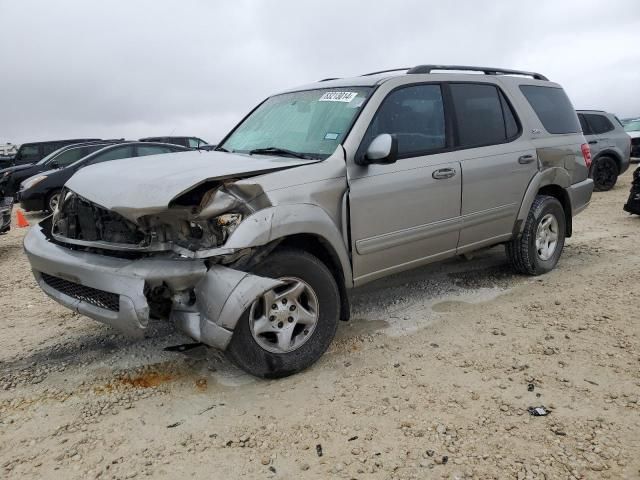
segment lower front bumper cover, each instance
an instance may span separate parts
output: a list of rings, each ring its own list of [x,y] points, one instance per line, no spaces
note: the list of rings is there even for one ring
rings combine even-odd
[[[238,319],[254,300],[268,290],[280,284],[277,280],[260,277],[219,265],[213,265],[208,269],[203,260],[163,257],[130,260],[71,250],[49,242],[40,225],[33,227],[25,237],[24,247],[39,285],[48,296],[71,309],[96,320],[114,327],[130,335],[141,336],[148,325],[150,313],[150,308],[145,292],[156,286],[166,286],[173,295],[171,318],[181,330],[196,340],[221,349],[227,347]],[[87,287],[89,292],[97,290],[118,295],[119,303],[117,307],[108,309],[87,300],[86,295],[77,295],[54,288],[52,282],[45,281],[51,277],[55,277],[80,288]],[[195,301],[190,293],[195,292]]]

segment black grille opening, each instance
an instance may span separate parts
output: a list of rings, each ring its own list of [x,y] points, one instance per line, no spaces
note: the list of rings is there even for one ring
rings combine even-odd
[[[100,308],[116,312],[119,312],[119,296],[120,295],[85,286],[43,273],[41,273],[43,281],[52,288],[66,295],[81,301],[89,303]]]

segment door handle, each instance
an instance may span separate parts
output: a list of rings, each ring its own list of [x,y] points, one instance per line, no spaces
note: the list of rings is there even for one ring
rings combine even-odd
[[[527,164],[532,163],[535,159],[536,158],[532,155],[528,154],[529,155],[524,155],[519,157],[518,159],[518,163],[523,164]]]
[[[432,173],[432,177],[435,179],[446,179],[451,178],[456,175],[456,170],[452,168],[445,168],[436,170]]]
[[[589,141],[588,144],[594,145],[592,144],[596,144],[599,142],[596,140],[591,140],[593,141]]]

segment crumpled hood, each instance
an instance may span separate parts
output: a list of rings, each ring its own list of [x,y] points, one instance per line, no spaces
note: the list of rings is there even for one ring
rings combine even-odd
[[[189,151],[110,161],[80,169],[68,182],[65,186],[86,199],[103,207],[125,215],[130,218],[159,212],[166,209],[174,198],[198,185],[207,181],[248,176],[317,162],[319,160],[307,160],[287,157],[253,156],[213,151]]]

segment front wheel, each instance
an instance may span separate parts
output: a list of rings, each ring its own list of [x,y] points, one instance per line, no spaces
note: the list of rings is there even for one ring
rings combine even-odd
[[[551,271],[556,265],[561,255],[565,243],[566,227],[565,213],[561,204],[556,198],[545,195],[537,195],[527,217],[522,235],[506,244],[506,253],[513,267],[517,272],[530,275],[539,275]]]
[[[252,375],[264,378],[281,378],[298,372],[315,363],[328,347],[334,336],[338,325],[340,308],[340,293],[334,277],[326,266],[315,257],[301,250],[287,249],[274,252],[252,270],[253,274],[281,280],[283,285],[268,291],[255,301],[239,320],[226,353],[229,359],[238,366]]]
[[[48,194],[45,207],[47,212],[52,213],[57,209],[60,199],[61,190],[56,190]]]

